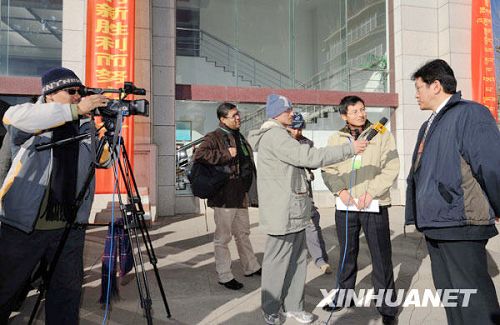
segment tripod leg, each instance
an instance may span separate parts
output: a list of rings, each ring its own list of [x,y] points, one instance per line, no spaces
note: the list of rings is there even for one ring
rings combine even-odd
[[[172,317],[171,315],[166,296],[157,266],[157,260],[144,217],[144,211],[135,178],[132,169],[124,144],[122,141],[121,150],[124,161],[124,167],[120,161],[119,166],[121,175],[124,181],[129,199],[133,208],[133,213],[135,216],[145,245],[149,260],[153,267],[158,286],[161,294],[168,318]]]
[[[43,276],[43,280],[39,288],[39,295],[36,302],[34,307],[30,316],[29,325],[33,324],[35,318],[42,299],[43,299],[44,295],[50,284],[50,281],[63,250],[70,233],[72,227],[76,219],[78,209],[83,201],[85,195],[95,174],[95,169],[92,163],[89,167],[88,173],[86,177],[83,185],[80,191],[75,199],[75,203],[70,216],[67,216],[67,220],[64,231],[59,242],[53,258],[48,268],[47,272]]]
[[[134,263],[134,268],[136,275],[136,280],[138,287],[139,294],[141,298],[141,307],[143,308],[145,316],[149,324],[152,320],[152,316],[151,312],[152,304],[146,271],[143,259],[139,240],[136,228],[136,226],[131,223],[129,219],[130,215],[125,211],[124,216],[127,220],[125,221],[128,235],[128,239],[130,242],[132,250],[132,255]],[[137,251],[137,258],[135,255],[134,251]]]
[[[131,247],[131,252],[134,270],[136,274],[136,281],[142,309],[147,320],[148,324],[152,324],[152,313],[151,315],[152,302],[149,289],[147,277],[142,256],[141,248],[133,218],[133,213],[131,213],[130,206],[129,204],[124,204],[121,197],[120,191],[118,188],[118,195],[123,221],[123,225],[127,233],[129,242]]]
[[[33,324],[33,322],[38,312],[38,309],[41,303],[41,301],[44,297],[47,290],[50,284],[50,281],[63,250],[73,224],[73,222],[69,222],[71,223],[67,223],[53,258],[49,265],[48,269],[43,276],[43,280],[40,285],[38,291],[39,289],[39,294],[30,316],[29,325]]]
[[[33,324],[33,322],[38,312],[39,306],[40,308],[41,300],[42,300],[44,295],[45,289],[42,288],[43,284],[41,284],[38,290],[39,292],[39,294],[36,301],[31,313],[30,318],[28,323],[29,325]]]
[[[170,310],[167,301],[166,295],[163,288],[159,272],[157,265],[157,259],[154,252],[148,230],[147,231],[147,226],[144,219],[142,215],[141,215],[140,219],[142,235],[145,242],[146,246],[150,245],[150,249],[148,249],[149,258],[154,270],[155,275],[163,302],[166,309],[167,317],[170,318],[171,316]]]

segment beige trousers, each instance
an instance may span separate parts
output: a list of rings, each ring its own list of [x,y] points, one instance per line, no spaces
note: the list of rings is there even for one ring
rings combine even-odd
[[[237,249],[245,276],[248,275],[260,269],[261,267],[256,258],[249,238],[250,230],[249,216],[247,208],[242,209],[232,208],[228,209],[224,208],[214,208],[214,215],[216,227],[214,237],[214,241],[215,263],[219,281],[223,283],[232,280],[234,277],[231,271],[231,257],[228,245],[231,240],[232,236],[234,236]]]

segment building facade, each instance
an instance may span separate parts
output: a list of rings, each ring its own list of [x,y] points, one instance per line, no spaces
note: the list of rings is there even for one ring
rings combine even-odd
[[[374,122],[383,117],[389,118],[389,127],[395,135],[401,160],[401,172],[392,192],[395,204],[404,202],[405,183],[418,130],[429,114],[420,111],[414,97],[415,90],[411,75],[420,65],[431,59],[444,58],[455,70],[459,88],[465,98],[471,98],[470,46],[471,0],[135,0],[135,84],[146,89],[150,105],[150,117],[135,117],[135,171],[139,185],[149,188],[150,200],[159,216],[197,212],[200,202],[191,195],[184,171],[192,143],[217,126],[215,110],[220,102],[226,100],[237,103],[242,113],[242,133],[258,127],[264,120],[264,105],[266,97],[272,91],[290,96],[296,110],[303,112],[307,122],[306,135],[314,140],[317,146],[323,146],[330,134],[343,125],[335,107],[344,95],[355,93],[365,99],[370,120]],[[39,75],[50,66],[61,65],[72,69],[85,81],[87,2],[82,0],[24,1],[0,1],[2,24],[0,32],[0,98],[9,104],[27,100],[40,90]],[[324,206],[331,204],[331,196],[318,176],[314,186],[318,203]]]

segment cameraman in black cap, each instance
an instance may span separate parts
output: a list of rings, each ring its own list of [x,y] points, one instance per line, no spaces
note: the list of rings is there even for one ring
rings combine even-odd
[[[40,151],[36,150],[36,145],[56,142],[90,131],[91,122],[87,115],[97,107],[106,106],[108,99],[102,95],[93,95],[81,98],[80,91],[84,86],[72,70],[64,68],[55,68],[46,72],[42,77],[42,95],[35,104],[29,103],[13,106],[5,113],[3,121],[11,138],[12,156],[12,165],[0,190],[1,207],[0,216],[0,324],[7,323],[17,296],[29,278],[33,270],[40,261],[50,264],[62,236],[68,217],[74,214],[75,198],[81,189],[96,154],[91,151],[91,142],[90,138]],[[85,225],[88,221],[93,198],[95,184],[93,179],[82,203],[77,210],[76,219],[53,272],[47,291],[45,307],[45,324],[78,324],[81,291],[83,276],[83,252],[85,236]]]

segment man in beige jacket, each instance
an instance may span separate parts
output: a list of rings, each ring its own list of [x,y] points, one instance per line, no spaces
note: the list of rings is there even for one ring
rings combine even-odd
[[[266,113],[268,119],[259,130],[251,131],[248,140],[254,150],[258,152],[257,165],[257,186],[258,190],[260,226],[268,234],[263,258],[261,294],[264,318],[267,324],[280,324],[284,316],[293,318],[302,323],[311,323],[315,317],[303,309],[306,268],[305,229],[311,218],[311,199],[309,195],[306,168],[317,168],[347,159],[367,148],[367,142],[363,140],[332,147],[312,148],[306,144],[301,144],[288,133],[286,128],[292,121],[293,110],[289,98],[271,93],[267,98]]]
[[[394,139],[390,132],[381,132],[369,142],[366,151],[350,160],[337,163],[322,169],[322,175],[325,183],[332,193],[337,197],[347,206],[357,207],[360,211],[342,211],[337,207],[335,214],[335,219],[340,249],[338,276],[338,289],[354,289],[356,283],[357,265],[357,259],[359,248],[359,232],[363,229],[372,258],[372,279],[376,296],[379,289],[394,289],[394,285],[388,212],[388,208],[391,203],[389,190],[399,174],[399,160]],[[367,117],[364,101],[356,96],[347,96],[342,99],[340,105],[340,115],[347,125],[329,138],[328,145],[335,146],[353,142],[358,139],[365,138],[373,128]],[[391,324],[396,321],[397,307],[386,306],[384,294],[384,303],[378,309],[383,318],[383,324]],[[346,306],[352,306],[352,301],[340,301],[344,295],[338,294],[340,298],[334,297],[333,304],[323,307],[328,311],[337,311]],[[378,200],[380,213],[363,211],[371,205],[372,200]]]

